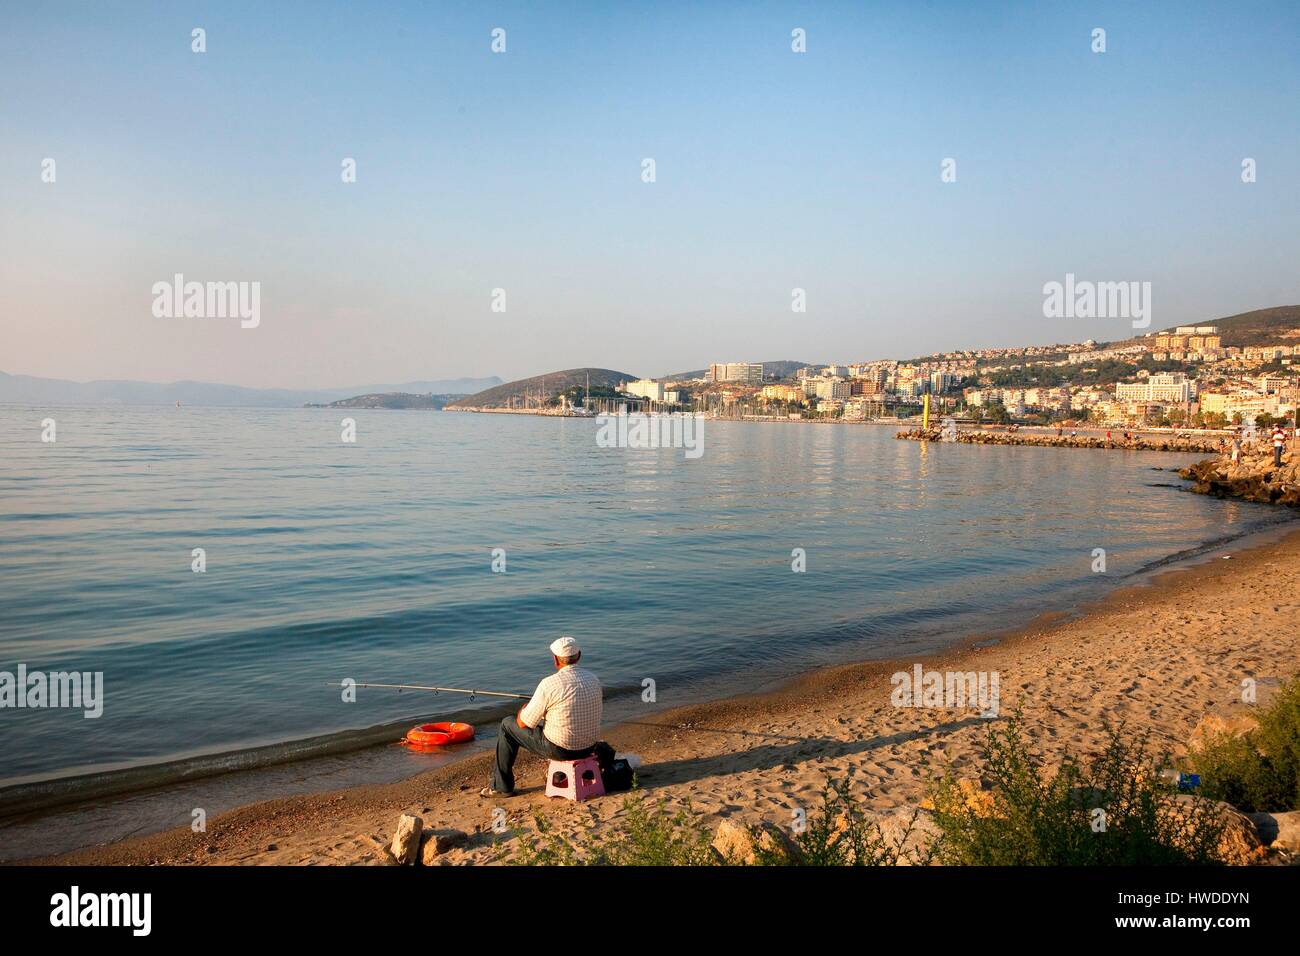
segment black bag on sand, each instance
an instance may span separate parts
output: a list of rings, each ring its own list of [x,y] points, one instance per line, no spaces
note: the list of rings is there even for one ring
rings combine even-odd
[[[616,757],[608,770],[602,768],[601,772],[603,785],[606,792],[610,793],[630,790],[633,787],[635,772],[626,759]]]
[[[625,759],[616,758],[615,750],[606,742],[599,740],[594,749],[593,754],[597,759],[602,778],[602,783],[607,793],[626,791],[632,788],[634,781],[634,771]]]

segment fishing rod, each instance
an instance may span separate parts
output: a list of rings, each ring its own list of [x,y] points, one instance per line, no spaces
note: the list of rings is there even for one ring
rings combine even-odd
[[[465,689],[449,687],[414,685],[371,683],[364,683],[356,682],[350,685],[341,682],[337,683],[329,682],[326,686],[369,688],[378,688],[408,690],[406,689],[435,692],[446,692],[466,694],[472,696],[485,696],[509,698],[527,700],[531,699],[530,695],[491,691],[476,689]]]

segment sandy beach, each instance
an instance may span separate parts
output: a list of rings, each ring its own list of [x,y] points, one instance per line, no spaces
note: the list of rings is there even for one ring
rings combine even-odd
[[[816,808],[826,779],[846,779],[871,812],[917,804],[936,774],[948,766],[959,774],[978,775],[978,748],[988,725],[975,711],[894,707],[890,675],[919,663],[930,669],[999,672],[1002,717],[1020,707],[1034,748],[1050,763],[1067,750],[1079,756],[1099,749],[1107,723],[1150,732],[1156,746],[1178,756],[1201,717],[1239,711],[1241,681],[1249,676],[1259,682],[1261,703],[1280,681],[1300,671],[1299,530],[1239,552],[1229,544],[1196,565],[1166,572],[1144,584],[1122,588],[1077,616],[1047,618],[991,643],[977,635],[941,655],[840,666],[810,672],[776,691],[671,710],[645,703],[645,715],[613,728],[606,734],[619,750],[641,754],[640,787],[646,796],[693,809],[715,823],[724,818],[787,825],[795,808]],[[387,864],[386,848],[401,812],[418,813],[427,828],[465,830],[470,840],[438,858],[444,865],[507,862],[533,830],[533,814],[541,811],[560,834],[581,838],[585,830],[618,826],[625,800],[619,794],[579,804],[543,797],[543,763],[524,754],[517,768],[521,791],[514,798],[481,799],[477,791],[486,782],[491,754],[481,754],[401,782],[263,802],[210,819],[206,834],[180,829],[30,862],[92,864],[298,864]],[[494,807],[507,811],[508,833],[492,833]]]

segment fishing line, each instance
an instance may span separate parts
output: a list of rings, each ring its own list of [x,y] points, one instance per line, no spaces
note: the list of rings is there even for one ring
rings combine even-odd
[[[408,690],[406,689],[435,692],[445,692],[466,694],[472,697],[478,696],[499,697],[527,700],[531,699],[530,695],[474,689],[466,689],[449,687],[355,682],[351,684],[330,682],[327,686],[367,688],[378,688]]]

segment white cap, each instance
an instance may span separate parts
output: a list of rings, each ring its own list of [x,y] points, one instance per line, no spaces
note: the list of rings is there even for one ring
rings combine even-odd
[[[568,658],[576,655],[581,651],[577,642],[572,636],[562,636],[552,642],[549,649],[555,657],[564,658]]]

